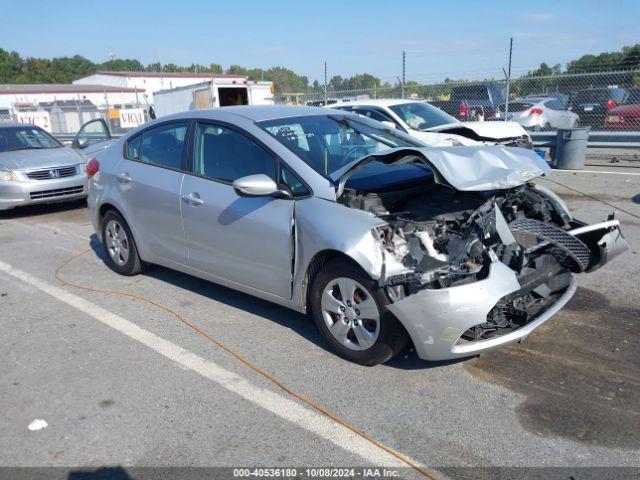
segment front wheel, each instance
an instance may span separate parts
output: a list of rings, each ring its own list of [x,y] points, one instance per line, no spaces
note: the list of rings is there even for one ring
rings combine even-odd
[[[313,284],[311,295],[311,304],[314,320],[321,333],[337,354],[360,365],[371,366],[387,361],[401,351],[407,341],[407,335],[398,321],[385,307],[389,302],[383,290],[359,268],[343,261],[338,260],[327,264],[317,276]]]

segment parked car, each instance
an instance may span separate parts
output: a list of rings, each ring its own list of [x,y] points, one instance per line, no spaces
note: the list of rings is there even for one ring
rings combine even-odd
[[[549,166],[531,150],[496,146],[426,147],[412,137],[356,114],[312,107],[250,106],[183,113],[157,120],[129,133],[87,164],[90,215],[109,267],[123,275],[139,274],[148,263],[156,263],[245,292],[301,312],[310,312],[327,343],[344,358],[369,366],[385,361],[399,352],[410,338],[420,358],[435,360],[470,356],[524,339],[566,303],[577,289],[571,274],[594,270],[627,248],[616,219],[590,226],[574,219],[557,195],[528,181],[549,172]]]
[[[111,146],[116,139],[112,136],[108,125],[104,119],[98,118],[83,124],[73,140],[71,146],[75,149],[85,158],[93,157],[105,149]]]
[[[525,98],[544,98],[555,99],[559,102],[554,108],[561,110],[568,110],[570,97],[566,94],[558,91],[548,92],[536,94],[528,94]]]
[[[338,103],[327,107],[330,108],[353,112],[384,123],[416,138],[430,146],[475,145],[485,143],[532,148],[531,138],[521,126],[514,122],[461,122],[439,109],[425,102],[397,99],[365,99],[342,103]]]
[[[578,114],[580,119],[579,121],[581,126],[590,126],[593,128],[600,128],[603,126],[605,117],[609,111],[617,106],[622,100],[626,92],[624,88],[594,88],[575,92],[571,95],[570,100],[569,109]]]
[[[503,89],[497,85],[491,83],[481,84],[460,85],[451,87],[451,94],[449,100],[438,100],[430,101],[429,103],[464,122],[468,121],[485,120],[500,118],[500,108],[505,102],[506,98]]]
[[[30,204],[56,202],[77,199],[86,196],[86,178],[84,170],[85,158],[73,149],[65,147],[56,139],[40,127],[28,124],[0,123],[0,211]]]
[[[619,105],[609,110],[604,123],[605,129],[609,129],[640,130],[640,89],[632,89],[627,92]]]
[[[548,97],[528,97],[521,99],[517,99],[509,102],[508,109],[508,119],[518,123],[527,129],[539,130],[543,129],[572,128],[578,125],[579,116],[575,113],[566,109],[560,99]],[[505,114],[506,106],[502,106],[501,110],[503,115]]]

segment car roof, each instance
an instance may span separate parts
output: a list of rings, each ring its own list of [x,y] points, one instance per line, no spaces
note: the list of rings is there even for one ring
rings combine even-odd
[[[344,106],[358,106],[362,105],[373,106],[386,106],[386,107],[403,104],[412,103],[425,103],[418,100],[400,99],[358,99],[356,100],[339,102],[334,104],[329,105],[325,108],[339,107]]]
[[[299,116],[320,115],[326,115],[326,111],[318,107],[279,105],[261,105],[257,106],[243,106],[223,107],[217,110],[242,116],[247,118],[256,122],[267,120]]]
[[[240,116],[255,122],[284,118],[315,115],[327,115],[327,111],[318,107],[295,106],[279,105],[258,105],[256,106],[232,106],[201,110],[192,110],[160,117],[158,117],[157,122],[177,119],[192,118],[196,118],[216,120],[228,120],[232,117],[236,116]]]
[[[0,129],[3,128],[23,127],[28,126],[34,127],[35,125],[13,122],[0,122]]]

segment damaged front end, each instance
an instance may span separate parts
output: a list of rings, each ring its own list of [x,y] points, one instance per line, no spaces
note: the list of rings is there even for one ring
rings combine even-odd
[[[522,339],[564,305],[576,291],[572,274],[595,270],[628,248],[614,218],[600,224],[588,225],[573,220],[558,198],[529,182],[509,189],[482,191],[461,191],[434,181],[430,183],[406,187],[400,191],[364,192],[345,190],[339,201],[349,207],[367,210],[386,222],[372,231],[384,252],[384,274],[381,281],[392,303],[389,308],[403,324],[412,338],[420,357],[428,359],[445,359],[471,355]]]

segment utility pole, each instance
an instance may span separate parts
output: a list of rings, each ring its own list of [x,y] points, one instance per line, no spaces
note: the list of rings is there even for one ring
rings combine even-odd
[[[324,65],[324,104],[326,107],[328,99],[327,92],[327,63],[325,60]]]
[[[404,100],[405,96],[406,73],[406,53],[404,50],[402,53],[402,75],[401,96]]]
[[[506,93],[505,108],[504,121],[508,121],[509,104],[510,90],[510,82],[512,62],[513,41],[513,37],[511,37],[510,40],[509,56],[508,65],[508,71],[506,77]]]

